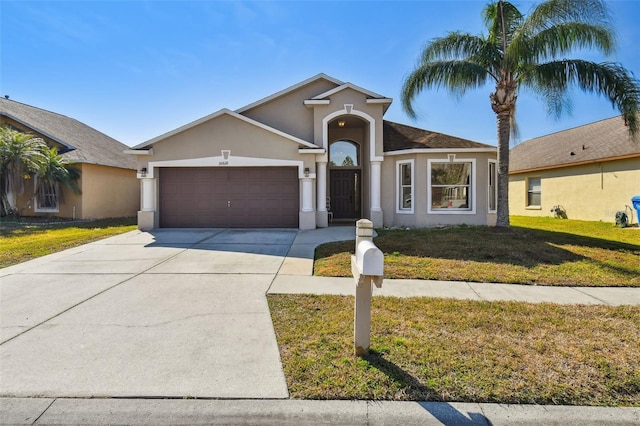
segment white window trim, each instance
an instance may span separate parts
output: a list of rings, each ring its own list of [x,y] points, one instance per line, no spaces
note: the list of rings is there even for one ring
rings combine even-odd
[[[488,170],[487,193],[487,203],[488,213],[497,213],[498,196],[498,192],[497,171],[498,173],[497,164],[497,160],[489,159],[488,162]],[[491,186],[490,188],[489,183],[491,178],[491,164],[494,164],[494,169],[495,173],[493,177],[494,179],[494,185],[495,209],[491,209],[490,206]]]
[[[396,161],[396,213],[401,214],[414,214],[415,198],[415,174],[414,159]],[[411,170],[411,209],[402,208],[402,179],[401,172],[403,164],[410,164]]]
[[[542,202],[542,180],[541,176],[530,176],[526,178],[525,195],[525,209],[534,210],[541,210]],[[539,190],[540,198],[540,204],[536,205],[537,204],[529,204],[529,194],[530,192],[529,187],[529,183],[531,179],[539,179],[540,191]]]
[[[34,195],[33,199],[34,207],[34,212],[53,213],[59,213],[60,195],[60,190],[61,192],[60,186],[56,183],[56,208],[39,208],[37,193],[39,181],[37,174],[34,179]]]
[[[472,215],[476,215],[476,189],[477,183],[476,162],[476,158],[456,158],[455,154],[449,154],[447,158],[435,159],[427,159],[427,214]],[[470,186],[471,192],[471,200],[472,208],[463,210],[459,209],[432,209],[432,196],[431,177],[432,163],[448,163],[471,163],[471,182]]]

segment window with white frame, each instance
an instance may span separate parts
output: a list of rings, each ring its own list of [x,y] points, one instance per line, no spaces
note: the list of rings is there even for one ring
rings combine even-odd
[[[59,186],[58,184],[39,179],[36,177],[35,181],[34,209],[35,212],[59,212]]]
[[[527,207],[532,207],[536,208],[541,206],[541,181],[540,177],[529,177],[527,180]]]
[[[396,162],[397,173],[396,177],[397,199],[397,207],[396,209],[397,213],[407,213],[411,214],[414,213],[413,201],[414,197],[414,184],[413,186],[414,178],[414,160],[408,160],[404,161],[400,161]]]
[[[497,210],[497,162],[494,160],[489,160],[488,167],[488,211],[491,213],[495,213]]]
[[[450,155],[448,160],[438,160],[432,159],[428,160],[428,212],[431,213],[445,214],[449,213],[456,214],[462,213],[467,214],[475,213],[475,159],[456,159],[454,155]]]

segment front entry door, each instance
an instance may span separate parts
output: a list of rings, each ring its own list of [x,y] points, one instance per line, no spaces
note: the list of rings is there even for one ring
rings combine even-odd
[[[330,175],[330,186],[331,210],[335,219],[359,219],[361,216],[360,206],[361,206],[360,194],[361,170],[331,170]]]

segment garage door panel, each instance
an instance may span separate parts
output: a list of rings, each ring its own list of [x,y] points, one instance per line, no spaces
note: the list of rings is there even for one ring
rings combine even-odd
[[[298,227],[299,195],[299,184],[297,168],[272,167],[259,167],[255,168],[164,168],[160,170],[160,227]]]

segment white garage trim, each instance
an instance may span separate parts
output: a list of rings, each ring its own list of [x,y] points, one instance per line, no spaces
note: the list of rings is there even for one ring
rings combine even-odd
[[[304,172],[304,162],[300,160],[288,160],[264,158],[234,156],[229,155],[226,159],[222,156],[174,160],[156,161],[148,163],[147,178],[154,178],[154,169],[160,167],[298,167],[298,179],[309,178],[315,179],[316,176],[314,172],[305,177]]]

